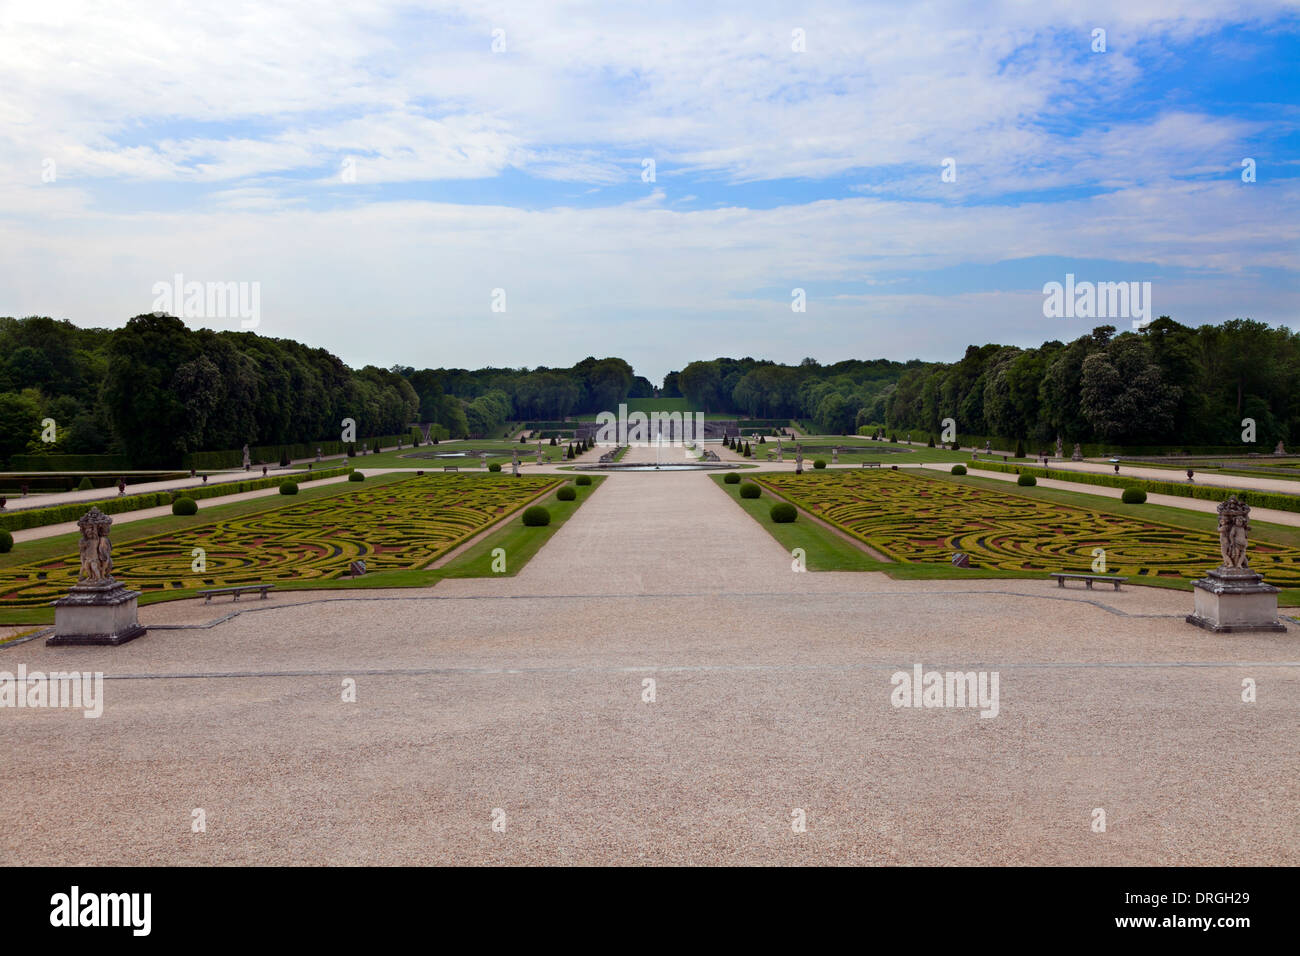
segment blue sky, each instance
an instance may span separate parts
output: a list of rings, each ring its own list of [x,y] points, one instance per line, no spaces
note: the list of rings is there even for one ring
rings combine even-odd
[[[1078,280],[1152,282],[1154,311],[1193,325],[1244,316],[1293,326],[1300,303],[1300,8],[1294,3],[1152,3],[928,5],[833,3],[656,4],[648,7],[587,3],[396,3],[362,0],[342,8],[197,0],[180,12],[153,4],[16,3],[0,13],[0,314],[44,314],[107,327],[152,308],[152,286],[181,272],[188,281],[259,283],[262,305],[257,331],[326,347],[354,365],[565,365],[589,355],[621,354],[650,379],[702,357],[958,359],[968,343],[1032,344],[1078,336],[1100,322],[1043,318],[1043,285],[1073,273]],[[238,329],[238,316],[192,317],[193,325]],[[790,311],[793,289],[806,292],[807,312]],[[1255,160],[1256,182],[1242,182],[1242,160]],[[941,179],[944,160],[955,163],[955,182]]]

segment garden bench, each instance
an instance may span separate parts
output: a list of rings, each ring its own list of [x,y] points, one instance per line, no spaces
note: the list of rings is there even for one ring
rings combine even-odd
[[[1049,575],[1056,579],[1059,587],[1064,587],[1066,579],[1079,579],[1084,580],[1088,589],[1092,589],[1094,581],[1108,582],[1114,584],[1114,590],[1119,591],[1121,583],[1128,579],[1124,577],[1081,573],[1070,573],[1056,572]]]
[[[446,465],[442,467],[444,472],[452,471],[454,472],[458,472],[458,466],[452,465]]]
[[[241,593],[248,591],[259,591],[262,599],[266,599],[268,591],[276,586],[275,584],[257,584],[202,590],[197,593],[205,597],[205,604],[210,602],[213,595],[232,593],[234,601],[238,601]]]
[[[870,462],[862,462],[861,465],[862,468],[873,467],[880,467],[881,463],[877,461]]]

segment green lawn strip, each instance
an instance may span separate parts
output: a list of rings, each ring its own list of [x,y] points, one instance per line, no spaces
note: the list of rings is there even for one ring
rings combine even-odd
[[[804,550],[806,567],[811,571],[879,571],[889,567],[890,563],[876,560],[852,542],[841,537],[817,522],[805,519],[783,524],[771,521],[769,512],[776,499],[766,487],[764,496],[756,499],[746,499],[739,496],[740,484],[726,484],[722,474],[710,476],[734,501],[778,541],[788,553],[799,547]]]
[[[496,525],[481,539],[441,568],[434,571],[440,578],[515,576],[541,548],[577,510],[605,480],[605,476],[592,476],[592,484],[588,486],[573,486],[578,496],[572,501],[559,501],[556,497],[559,487],[553,489],[546,497],[527,503],[543,505],[551,512],[551,523],[542,527],[527,527],[522,524],[521,511],[514,512],[510,518]],[[498,548],[505,550],[506,572],[492,572],[493,551]]]

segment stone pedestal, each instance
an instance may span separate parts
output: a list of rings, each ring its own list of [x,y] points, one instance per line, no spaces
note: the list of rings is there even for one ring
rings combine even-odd
[[[1208,572],[1207,577],[1194,582],[1194,613],[1185,618],[1188,622],[1211,631],[1225,633],[1261,631],[1285,632],[1286,628],[1277,618],[1277,588],[1265,583],[1259,574],[1247,568],[1220,568]]]
[[[90,645],[119,645],[143,635],[147,630],[139,624],[137,604],[140,593],[128,590],[121,582],[111,579],[100,583],[73,585],[68,596],[55,601],[55,634],[46,641],[47,645],[85,646]]]

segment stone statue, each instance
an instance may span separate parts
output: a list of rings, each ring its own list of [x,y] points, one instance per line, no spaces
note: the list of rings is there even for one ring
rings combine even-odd
[[[1059,434],[1056,438],[1055,457],[1059,459],[1063,458],[1063,445],[1061,436]]]
[[[1286,454],[1284,447],[1284,444],[1280,439],[1274,451],[1274,455],[1281,456]]]
[[[802,474],[802,465],[803,457],[801,444],[796,444],[796,474]]]
[[[480,452],[480,460],[482,468],[486,469],[488,464],[487,460],[488,456],[486,451]]]
[[[519,477],[519,459],[517,450],[512,450],[512,473],[515,477]]]
[[[92,507],[77,523],[82,535],[79,545],[80,569],[78,583],[99,584],[114,582],[111,575],[112,567],[111,544],[109,534],[112,518],[104,514],[96,507]]]
[[[536,464],[541,465],[543,462],[543,452],[542,447],[539,441],[536,451]]]
[[[242,450],[242,465],[245,471],[250,470],[251,462],[249,445],[245,444]]]
[[[1080,443],[1075,443],[1071,459],[1073,461],[1082,461],[1083,457]]]
[[[991,440],[986,440],[986,453],[991,455]]]
[[[838,446],[832,448],[832,464],[838,464]]]
[[[1239,501],[1234,494],[1218,506],[1219,520],[1218,524],[1223,562],[1222,569],[1249,569],[1249,564],[1247,556],[1250,506]]]
[[[777,438],[777,456],[776,460],[779,462],[783,462],[783,451],[782,444],[780,438]]]
[[[316,450],[316,461],[319,462],[323,460],[323,454],[322,449],[319,445]]]

